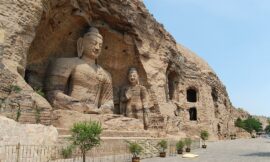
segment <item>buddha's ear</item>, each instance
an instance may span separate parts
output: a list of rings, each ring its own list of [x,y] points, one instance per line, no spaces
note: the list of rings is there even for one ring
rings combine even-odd
[[[77,42],[77,47],[78,57],[81,58],[83,54],[83,49],[84,51],[83,46],[83,38],[80,37]]]

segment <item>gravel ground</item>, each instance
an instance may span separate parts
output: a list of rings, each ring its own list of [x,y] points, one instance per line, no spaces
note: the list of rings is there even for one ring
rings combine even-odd
[[[180,157],[182,156],[177,156],[165,158],[159,158],[145,159],[141,161],[144,162],[184,162],[188,161],[195,162],[270,162],[270,139],[262,138],[258,138],[256,139],[241,139],[226,141],[212,142],[208,142],[207,145],[207,149],[200,149],[192,150],[192,152],[191,153],[199,155],[199,157],[191,159],[187,159]]]

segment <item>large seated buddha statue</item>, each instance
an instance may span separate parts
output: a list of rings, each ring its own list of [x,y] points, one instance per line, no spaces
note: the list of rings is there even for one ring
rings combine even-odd
[[[113,97],[112,82],[110,74],[107,72],[100,66],[96,64],[96,60],[100,54],[103,41],[103,37],[99,33],[98,29],[91,27],[85,35],[77,40],[77,49],[78,57],[70,58],[59,58],[57,59],[49,65],[49,69],[47,77],[46,86],[46,94],[47,98],[52,105],[56,109],[64,109],[73,110],[85,113],[95,114],[104,113],[112,113],[114,108],[113,103]]]

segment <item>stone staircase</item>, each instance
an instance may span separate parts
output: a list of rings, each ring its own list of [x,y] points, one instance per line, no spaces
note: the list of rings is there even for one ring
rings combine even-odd
[[[128,140],[128,142],[137,142],[143,149],[142,154],[141,152],[140,156],[142,159],[147,158],[157,157],[158,156],[160,151],[159,150],[157,146],[157,142],[158,143],[160,139],[159,140],[157,139],[143,139],[139,140]]]

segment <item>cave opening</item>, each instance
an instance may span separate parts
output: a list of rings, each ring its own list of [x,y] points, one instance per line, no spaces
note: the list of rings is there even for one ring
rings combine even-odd
[[[196,121],[197,119],[197,111],[196,107],[191,108],[189,109],[190,121]]]
[[[187,90],[187,101],[190,102],[197,102],[197,92],[195,88],[190,88],[188,89]]]
[[[47,17],[44,15],[36,29],[36,35],[30,47],[27,57],[27,61],[24,80],[34,89],[45,89],[45,93],[47,88],[46,86],[47,76],[51,69],[50,64],[59,58],[71,58],[78,57],[77,44],[78,38],[82,37],[86,33],[90,26],[95,26],[103,37],[103,44],[100,56],[97,60],[97,64],[107,71],[111,75],[113,91],[113,96],[115,107],[115,112],[119,114],[121,89],[128,85],[127,75],[129,68],[134,67],[138,70],[140,83],[148,88],[147,78],[146,73],[141,62],[137,48],[134,39],[134,35],[130,33],[121,31],[121,28],[113,28],[115,27],[101,18],[93,19],[90,25],[81,17],[70,14],[62,14],[60,13],[67,12],[73,13],[68,3],[62,9],[54,8],[49,11],[54,15],[58,15],[55,17]],[[70,94],[68,84],[65,90],[65,94]],[[54,22],[62,21],[61,23],[53,24],[48,20],[56,21]],[[70,79],[66,82],[70,83]]]

